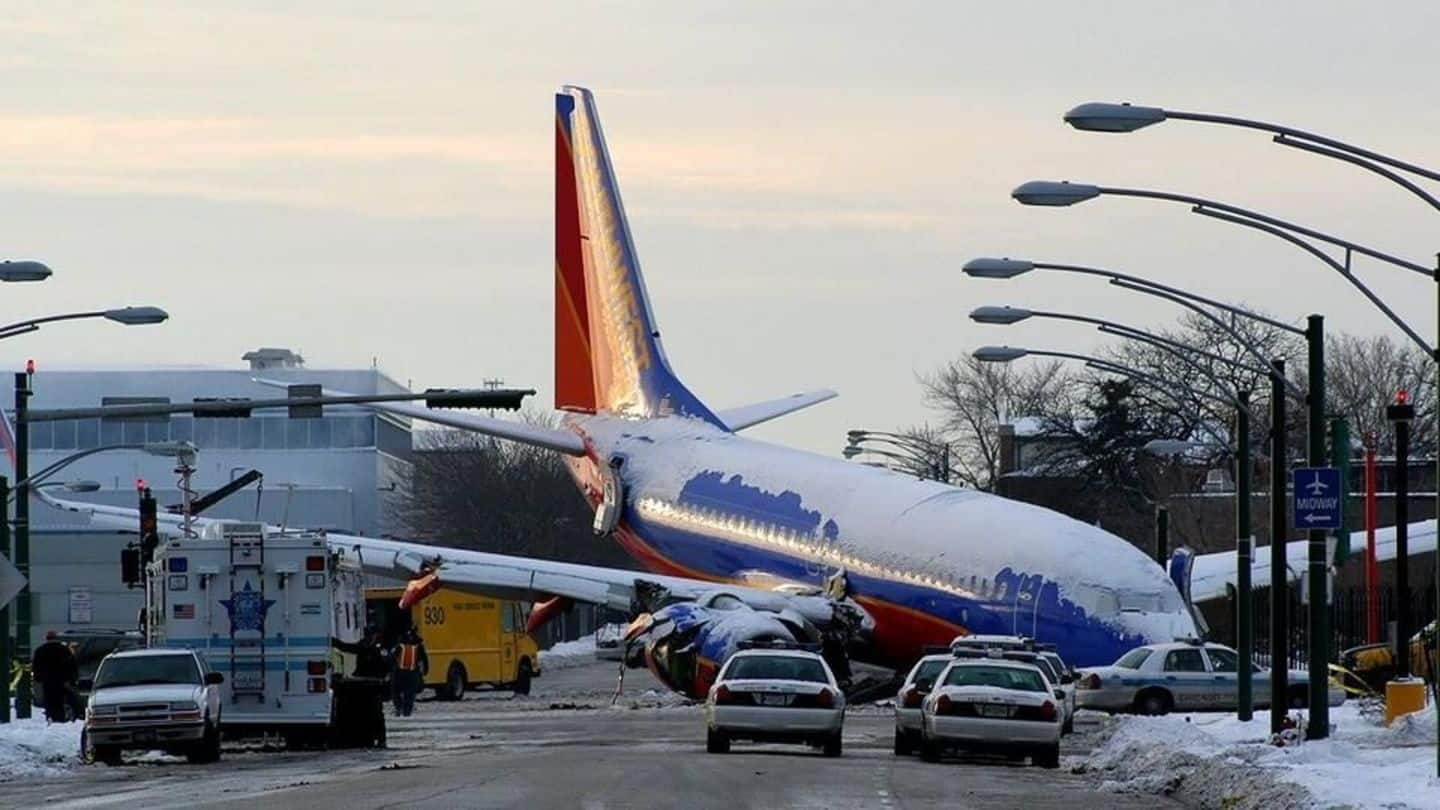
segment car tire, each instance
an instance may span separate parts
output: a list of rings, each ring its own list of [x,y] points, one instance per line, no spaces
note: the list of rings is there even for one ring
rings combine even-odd
[[[1058,768],[1059,764],[1059,744],[1057,743],[1051,746],[1038,750],[1031,755],[1031,762],[1036,766],[1048,769]]]
[[[1134,706],[1136,713],[1144,715],[1155,716],[1168,714],[1173,707],[1173,700],[1167,691],[1159,689],[1151,689],[1142,692],[1136,697]]]
[[[1062,735],[1068,735],[1074,733],[1074,719],[1072,714],[1066,718],[1062,726]]]
[[[1287,704],[1289,709],[1304,709],[1308,707],[1309,703],[1308,687],[1304,686],[1292,686],[1287,693]]]
[[[914,742],[911,736],[908,732],[897,729],[894,735],[894,754],[897,756],[908,756],[912,754],[914,750]]]
[[[438,697],[447,701],[458,701],[464,699],[467,683],[467,673],[463,665],[458,661],[452,661],[448,669],[445,682],[437,689]]]
[[[91,747],[91,760],[111,767],[122,765],[122,756],[120,747],[112,745],[97,745]]]
[[[207,722],[202,740],[185,752],[186,760],[192,764],[203,764],[217,762],[221,758],[220,735],[218,728]]]
[[[940,761],[940,747],[938,743],[922,735],[920,746],[920,756],[923,761],[929,763],[936,763]]]
[[[706,747],[707,753],[716,754],[725,754],[730,752],[730,741],[728,735],[721,731],[711,729],[707,729]]]
[[[519,664],[516,681],[513,685],[513,690],[516,695],[529,695],[531,688],[532,670],[531,665],[528,659],[522,659]]]
[[[823,755],[828,758],[837,758],[843,755],[843,733],[838,730],[825,740],[823,747]]]

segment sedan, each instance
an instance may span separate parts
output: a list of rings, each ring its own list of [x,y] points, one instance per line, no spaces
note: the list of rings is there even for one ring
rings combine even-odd
[[[708,695],[705,707],[708,753],[727,753],[733,739],[744,739],[765,742],[791,742],[806,743],[822,748],[826,757],[841,756],[845,700],[831,670],[821,656],[804,650],[751,649],[738,651],[726,661]]]
[[[1061,697],[1036,666],[1024,662],[1001,659],[957,659],[941,674],[934,689],[922,705],[921,757],[926,761],[937,762],[944,749],[953,748],[1029,756],[1035,765],[1048,768],[1058,767],[1062,721]]]

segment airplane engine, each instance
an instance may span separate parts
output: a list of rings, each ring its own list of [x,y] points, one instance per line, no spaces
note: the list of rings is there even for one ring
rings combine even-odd
[[[812,624],[790,610],[784,615],[756,610],[743,606],[722,610],[690,603],[676,603],[663,608],[651,615],[644,634],[631,631],[632,640],[644,635],[645,662],[653,674],[668,687],[696,700],[704,699],[725,661],[745,642],[786,641],[810,644],[820,641],[820,634]]]

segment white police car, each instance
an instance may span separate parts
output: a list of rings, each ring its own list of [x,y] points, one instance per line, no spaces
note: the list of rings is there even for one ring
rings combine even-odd
[[[894,714],[895,720],[894,753],[899,756],[909,755],[918,747],[921,727],[921,705],[925,696],[930,692],[937,677],[955,659],[950,653],[925,655],[912,667],[895,699]]]
[[[1083,669],[1076,683],[1078,707],[1111,712],[1132,712],[1155,715],[1172,711],[1233,710],[1238,706],[1238,672],[1240,664],[1237,653],[1224,645],[1193,640],[1139,646],[1124,654],[1112,666]],[[1291,709],[1308,706],[1308,672],[1290,669],[1287,676],[1286,702]],[[1270,701],[1270,672],[1251,663],[1254,708],[1267,708]],[[1344,690],[1329,685],[1327,698],[1330,705],[1340,705],[1345,699]]]
[[[708,695],[705,706],[708,753],[727,753],[733,740],[741,739],[765,742],[790,742],[807,743],[822,748],[826,757],[841,756],[845,698],[830,668],[819,654],[791,647],[741,649],[726,661]]]
[[[928,762],[938,761],[944,751],[951,748],[1026,756],[1036,765],[1048,768],[1058,767],[1063,711],[1060,705],[1061,696],[1035,664],[998,657],[966,657],[956,659],[942,672],[929,696],[922,703],[921,757]]]

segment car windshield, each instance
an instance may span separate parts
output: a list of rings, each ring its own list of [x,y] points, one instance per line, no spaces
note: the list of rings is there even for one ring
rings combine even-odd
[[[953,666],[945,680],[946,686],[989,686],[1029,692],[1043,692],[1048,691],[1039,672],[1029,668],[980,665]]]
[[[1043,653],[1041,658],[1050,663],[1053,669],[1062,674],[1068,669],[1067,665],[1059,655],[1054,653]]]
[[[753,655],[733,658],[724,679],[729,680],[756,679],[805,681],[821,683],[829,683],[823,664],[818,660],[806,657],[790,656]]]
[[[1152,651],[1147,648],[1138,648],[1128,652],[1115,662],[1114,666],[1118,668],[1137,669],[1147,660]]]
[[[916,670],[913,682],[924,689],[932,688],[936,678],[948,663],[948,659],[923,661]]]
[[[190,684],[197,685],[201,683],[200,674],[193,656],[184,654],[171,655],[153,655],[129,657],[114,657],[106,659],[101,665],[97,673],[94,685],[96,689],[112,687],[153,684]]]

